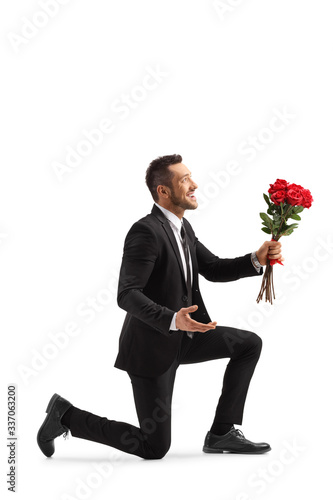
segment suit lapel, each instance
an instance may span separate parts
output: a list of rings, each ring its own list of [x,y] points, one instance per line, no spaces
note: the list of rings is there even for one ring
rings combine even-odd
[[[183,265],[180,254],[179,250],[178,245],[173,232],[167,219],[164,215],[162,211],[154,204],[153,208],[151,213],[156,217],[159,219],[162,224],[162,226],[168,237],[174,251],[176,255],[177,259],[183,278],[185,286],[186,288],[186,283]],[[190,247],[192,246],[191,244]],[[192,257],[192,252],[191,255]]]

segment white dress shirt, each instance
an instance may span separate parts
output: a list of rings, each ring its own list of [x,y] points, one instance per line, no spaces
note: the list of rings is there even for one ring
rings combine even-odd
[[[175,236],[176,241],[178,246],[182,262],[185,276],[185,282],[187,278],[187,272],[186,263],[182,241],[181,234],[182,220],[180,220],[178,216],[161,206],[155,202],[155,204],[163,213],[168,220],[171,228]],[[176,319],[177,311],[173,317],[170,326],[169,330],[179,330],[176,327]],[[189,251],[189,261],[191,276],[191,285],[193,280],[193,273],[191,256]]]
[[[175,236],[176,241],[178,245],[179,250],[182,262],[186,281],[187,277],[187,272],[186,263],[182,241],[181,234],[182,220],[180,220],[178,216],[161,206],[155,202],[155,204],[163,213],[168,220],[171,228]],[[251,256],[251,260],[253,265],[259,274],[261,267],[256,255],[256,252],[252,252]],[[173,317],[170,325],[169,330],[180,330],[176,326],[176,319],[177,311]],[[193,273],[191,256],[189,251],[189,260],[191,276],[191,285],[193,281]]]

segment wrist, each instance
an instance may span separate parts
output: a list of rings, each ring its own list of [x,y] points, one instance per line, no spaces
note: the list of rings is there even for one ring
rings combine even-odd
[[[174,331],[179,329],[176,324],[177,313],[175,312],[172,319],[171,324],[169,329]]]
[[[253,253],[252,251],[251,258],[253,266],[259,269],[262,267],[263,267],[264,264],[261,264],[257,254],[258,253],[254,251]]]

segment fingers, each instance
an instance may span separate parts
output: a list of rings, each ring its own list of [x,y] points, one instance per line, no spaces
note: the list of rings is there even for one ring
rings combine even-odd
[[[268,243],[269,251],[272,250],[280,250],[282,246],[280,242],[278,241],[269,241],[271,242],[266,242]]]
[[[198,309],[198,306],[197,305],[194,305],[190,306],[186,308],[182,308],[182,310],[185,314],[193,312]]]
[[[267,254],[269,259],[274,260],[272,259],[280,260],[280,261],[284,260],[281,253],[281,246],[282,246],[280,242],[269,242],[268,250],[268,254]]]
[[[284,259],[281,254],[268,254],[268,258],[271,260],[274,260],[283,261]]]
[[[268,258],[271,259],[275,259],[280,260],[282,257],[282,255],[279,250],[275,251],[270,251],[268,254]]]
[[[216,328],[217,322],[211,322],[206,324],[198,322],[189,318],[187,327],[186,328],[187,331],[200,332],[204,333],[205,332],[209,330],[214,329]]]
[[[275,258],[276,259],[283,256],[282,255],[279,251],[271,251],[269,252],[268,253],[268,257],[271,259]]]
[[[194,320],[188,315],[197,310],[199,306],[193,305],[186,308],[183,308],[180,310],[182,318],[183,325],[182,329],[186,331],[199,332],[203,333],[211,329],[215,329],[217,322],[201,323]]]

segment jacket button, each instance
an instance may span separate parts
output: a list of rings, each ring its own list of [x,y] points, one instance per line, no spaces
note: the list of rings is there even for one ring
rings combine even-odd
[[[188,299],[188,298],[185,294],[182,298],[182,299],[185,303]]]

